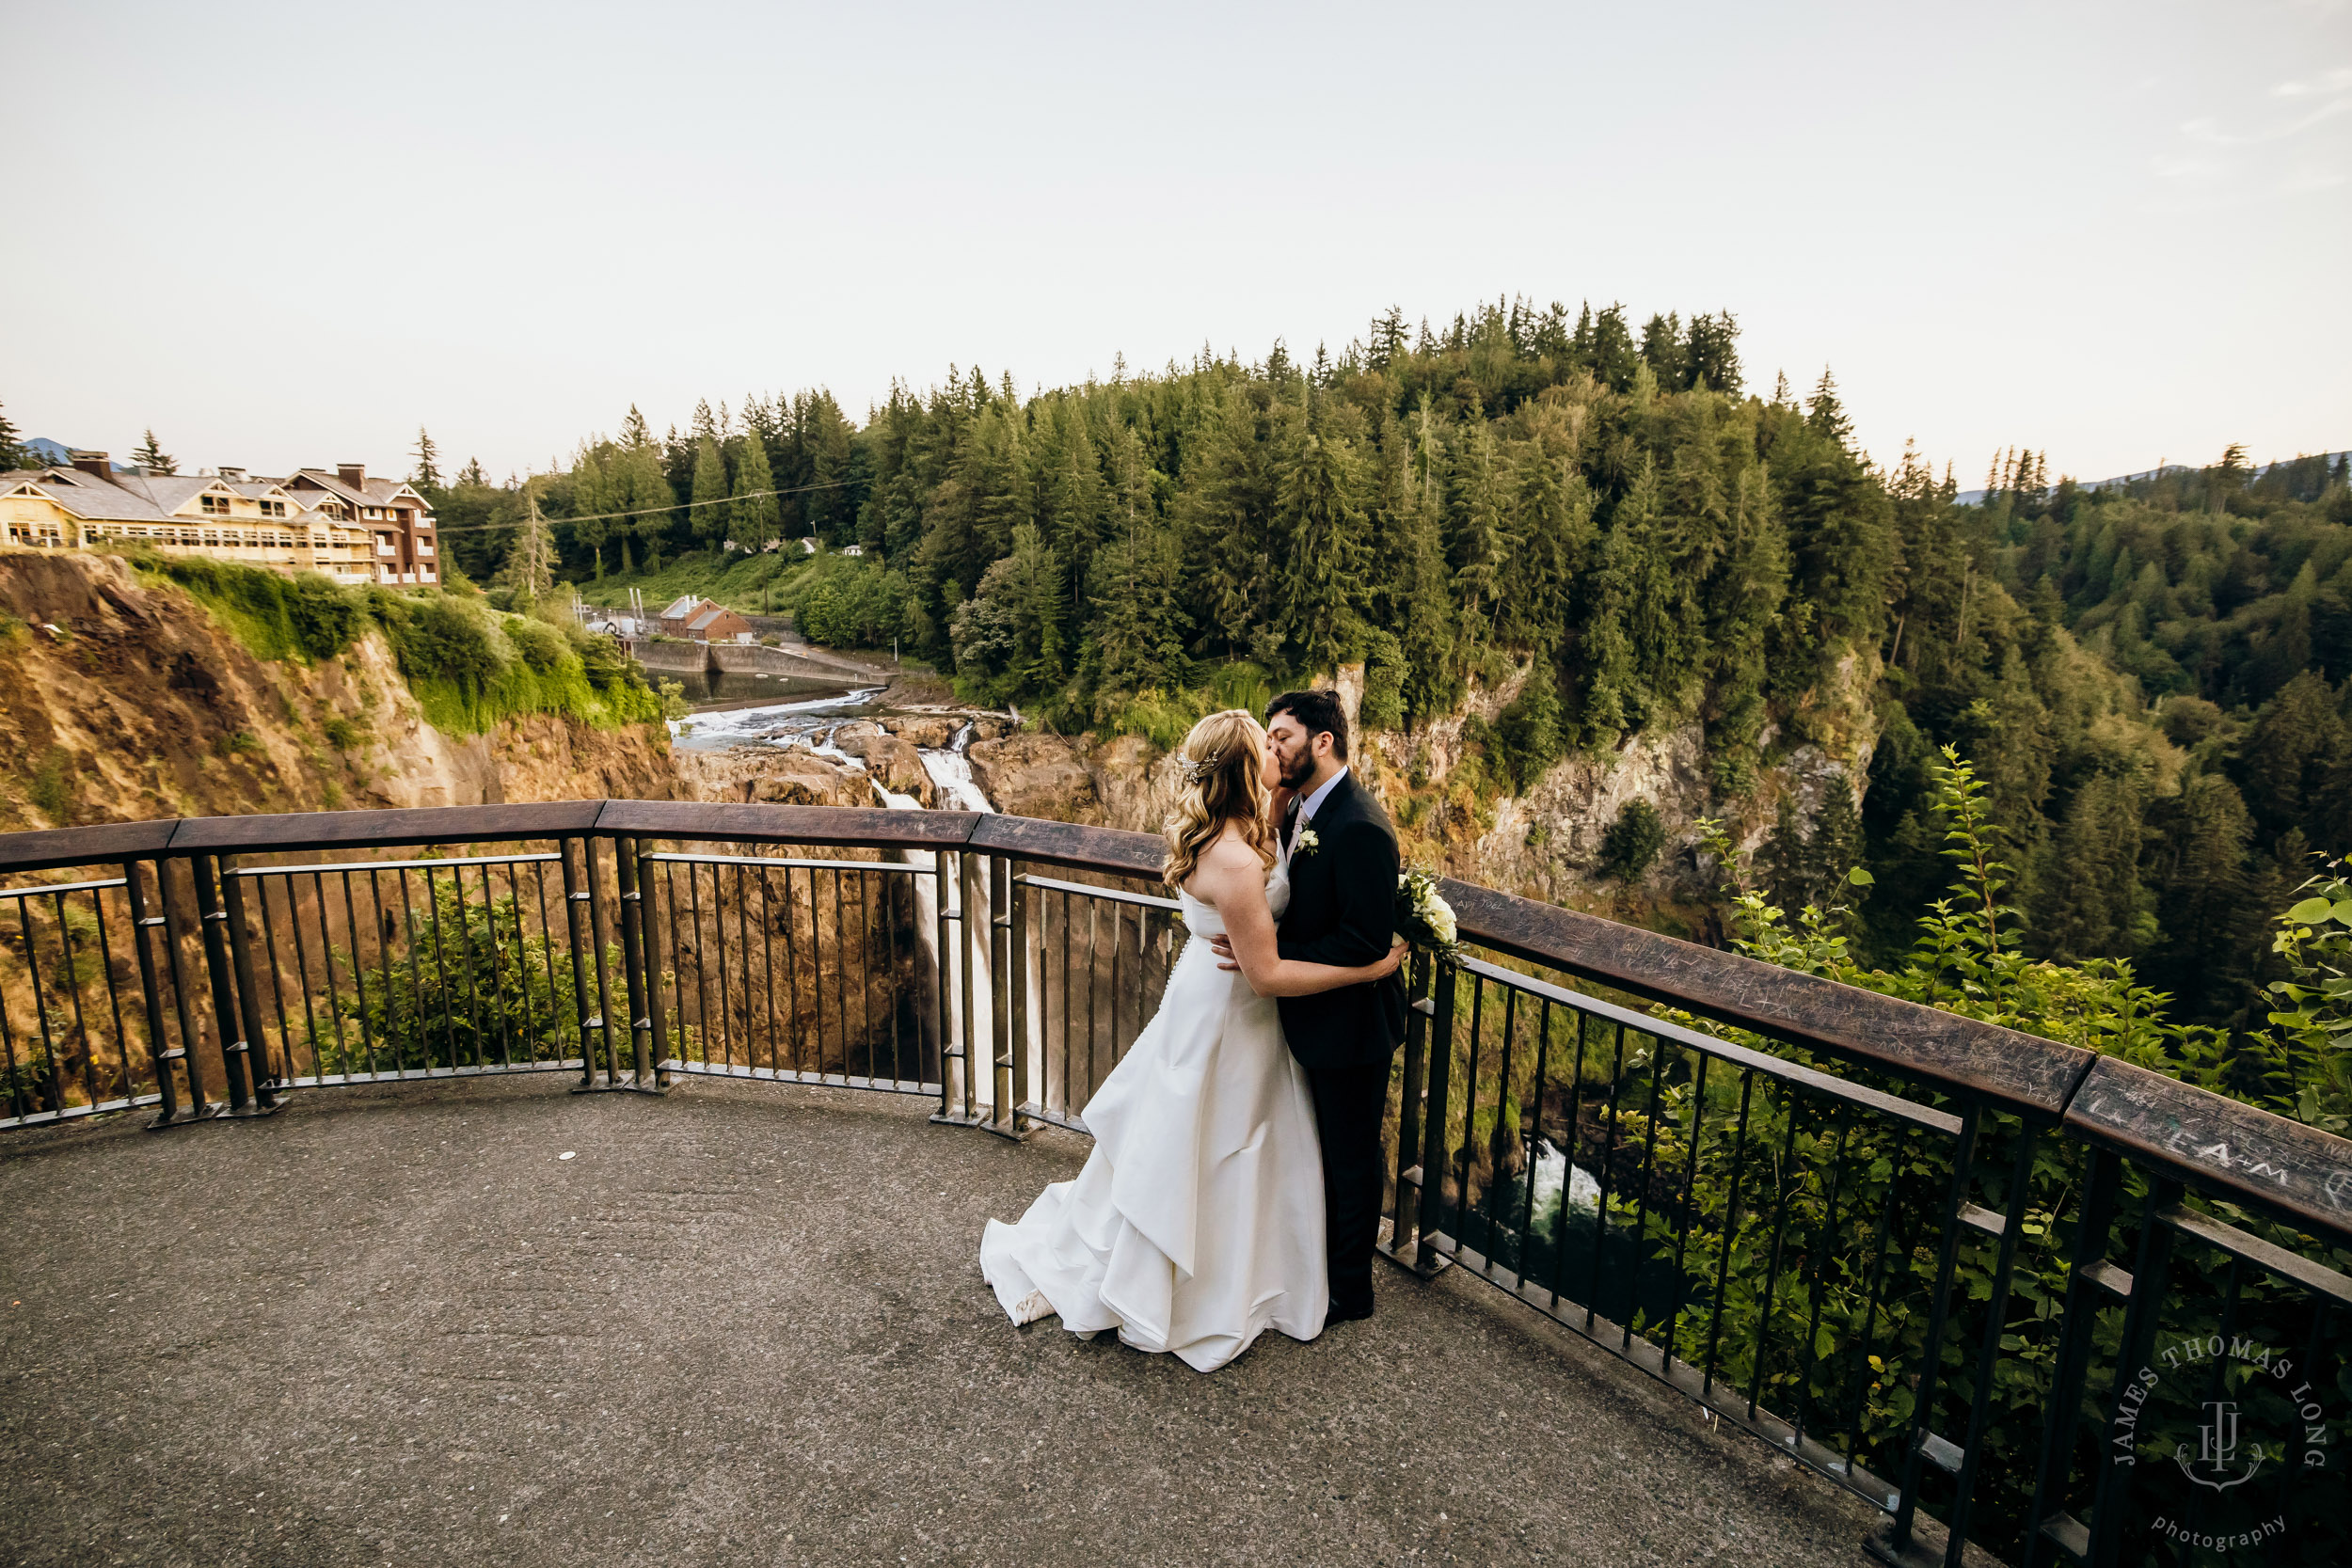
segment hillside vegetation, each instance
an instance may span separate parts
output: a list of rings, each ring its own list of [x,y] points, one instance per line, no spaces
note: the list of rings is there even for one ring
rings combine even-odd
[[[1979,503],[1960,505],[1956,475],[1912,451],[1883,468],[1857,451],[1835,381],[1751,389],[1733,319],[1501,302],[1433,328],[1391,310],[1340,353],[1222,355],[1022,396],[1008,377],[958,370],[925,393],[900,386],[858,426],[823,392],[700,408],[689,428],[659,438],[639,416],[516,493],[460,483],[445,494],[492,525],[451,541],[478,577],[511,571],[509,519],[537,508],[548,557],[569,577],[693,562],[795,607],[818,641],[887,643],[940,664],[973,701],[1014,702],[1053,728],[1173,735],[1204,707],[1362,662],[1366,724],[1448,742],[1426,765],[1470,811],[1459,831],[1483,833],[1496,801],[1582,759],[1604,766],[1635,737],[1696,728],[1718,798],[1740,800],[1803,746],[1869,768],[1805,811],[1785,793],[1752,875],[1775,908],[1860,900],[1841,927],[1858,962],[1900,962],[1945,887],[1944,750],[1968,762],[2007,874],[1997,923],[2005,952],[2064,966],[2125,964],[2156,979],[2174,1021],[2260,1032],[2285,976],[2274,920],[2352,838],[2352,480],[2343,460],[2283,463],[2257,476],[2235,447],[2209,467],[2086,491],[2026,451],[1998,458]],[[1665,845],[1633,801],[1601,850],[1600,871],[1637,881]],[[764,544],[803,534],[865,554],[778,568]]]

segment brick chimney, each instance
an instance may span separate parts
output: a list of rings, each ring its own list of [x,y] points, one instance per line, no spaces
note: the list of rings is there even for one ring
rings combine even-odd
[[[337,469],[338,477],[343,484],[355,490],[364,490],[366,479],[364,465],[360,463],[338,463]]]
[[[70,452],[71,463],[73,468],[108,483],[114,483],[108,453],[104,451],[76,450]]]

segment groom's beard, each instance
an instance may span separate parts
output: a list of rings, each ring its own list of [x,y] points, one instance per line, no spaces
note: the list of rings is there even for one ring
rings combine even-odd
[[[1315,762],[1311,753],[1305,753],[1282,768],[1280,777],[1282,786],[1295,793],[1311,779],[1315,768]]]

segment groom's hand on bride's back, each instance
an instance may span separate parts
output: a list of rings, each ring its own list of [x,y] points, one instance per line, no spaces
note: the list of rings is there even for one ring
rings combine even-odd
[[[1220,959],[1218,969],[1236,972],[1240,966],[1233,954],[1229,937],[1221,932],[1208,938],[1209,943]]]

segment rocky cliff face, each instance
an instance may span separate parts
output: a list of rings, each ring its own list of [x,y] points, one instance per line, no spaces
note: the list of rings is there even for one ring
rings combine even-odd
[[[14,764],[0,774],[0,830],[183,816],[478,803],[621,796],[670,799],[680,793],[665,733],[642,727],[605,733],[558,716],[530,716],[474,737],[446,736],[425,721],[381,640],[371,635],[340,657],[307,666],[257,658],[202,608],[176,590],[143,586],[121,560],[105,556],[0,549],[0,747]]]

